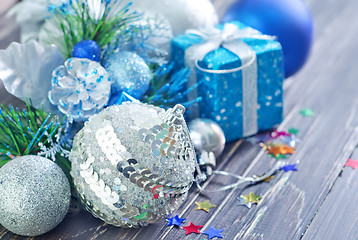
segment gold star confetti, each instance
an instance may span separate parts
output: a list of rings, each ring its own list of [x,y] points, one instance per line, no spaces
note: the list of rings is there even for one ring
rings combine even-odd
[[[271,182],[269,181],[274,178],[274,175],[272,175],[268,177],[263,180],[263,181],[267,182]]]
[[[238,202],[238,205],[243,205],[250,209],[255,202],[256,205],[261,197],[262,196],[256,196],[252,191],[250,194],[246,195],[241,195],[241,196],[237,198]]]
[[[204,201],[206,202],[195,202],[195,205],[196,203],[198,207],[194,210],[203,210],[207,212],[209,212],[209,209],[212,208],[216,207],[216,205],[210,204],[209,200]]]
[[[253,192],[251,192],[247,195],[243,195],[241,196],[245,199],[245,203],[258,203],[260,198],[263,198],[260,196],[255,195]]]

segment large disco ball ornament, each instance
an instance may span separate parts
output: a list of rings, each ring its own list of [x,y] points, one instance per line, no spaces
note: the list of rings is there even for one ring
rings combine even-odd
[[[179,105],[167,110],[141,103],[126,102],[121,105],[110,106],[87,121],[84,127],[75,137],[70,157],[72,162],[72,169],[71,173],[77,190],[82,202],[93,215],[112,225],[124,227],[134,227],[143,226],[157,221],[164,218],[179,206],[185,199],[194,179],[193,175],[196,161],[194,149],[190,140],[189,133],[183,115],[185,108]]]

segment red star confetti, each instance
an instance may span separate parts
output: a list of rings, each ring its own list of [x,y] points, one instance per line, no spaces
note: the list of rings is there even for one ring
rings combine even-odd
[[[201,232],[198,230],[204,226],[202,225],[194,225],[191,221],[188,226],[184,226],[183,229],[186,230],[186,235],[190,234],[191,233],[196,233],[200,234]]]
[[[353,160],[349,158],[347,162],[344,166],[346,167],[350,167],[354,169],[356,169],[358,166],[358,160]]]

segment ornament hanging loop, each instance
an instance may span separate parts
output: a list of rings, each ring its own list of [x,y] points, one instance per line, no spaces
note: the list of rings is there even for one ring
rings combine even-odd
[[[251,177],[245,177],[238,175],[225,171],[212,171],[212,175],[218,175],[234,177],[234,178],[238,179],[238,181],[232,184],[221,187],[217,189],[212,190],[208,190],[204,189],[201,185],[202,181],[202,176],[201,178],[199,172],[195,180],[197,188],[201,191],[204,192],[216,192],[223,191],[236,188],[243,184],[248,183],[256,183],[262,181],[263,181],[267,178],[273,175],[285,165],[286,164],[282,161],[278,161],[273,167],[271,170],[264,174],[260,176],[253,175],[255,176]]]

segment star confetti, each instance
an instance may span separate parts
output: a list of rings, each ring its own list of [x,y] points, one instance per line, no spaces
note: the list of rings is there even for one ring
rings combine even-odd
[[[135,219],[139,220],[143,219],[147,219],[147,217],[148,213],[146,212],[143,213],[139,215],[134,217]]]
[[[208,235],[208,238],[211,239],[215,237],[222,238],[224,237],[220,234],[220,233],[224,231],[224,229],[216,229],[211,226],[210,225],[210,229],[206,231],[204,231],[201,233]]]
[[[300,130],[292,127],[288,129],[288,133],[295,135],[297,135],[300,131]]]
[[[269,176],[262,180],[265,182],[270,182],[270,180],[274,178],[274,175],[270,175],[272,176]],[[264,176],[265,174],[264,172],[263,174],[256,176],[260,178]]]
[[[290,135],[292,136],[285,137],[281,139],[283,141],[281,142],[291,147],[295,147],[298,142],[299,144],[300,140],[294,135]]]
[[[211,204],[210,205],[209,200],[204,201],[206,202],[195,202],[195,205],[196,203],[198,207],[194,210],[203,210],[207,212],[209,212],[209,209],[212,208],[216,207],[216,205]]]
[[[358,166],[358,160],[353,160],[349,158],[347,162],[344,166],[354,168],[352,169],[356,169]]]
[[[245,206],[250,209],[252,206],[252,202],[246,203],[246,201],[243,197],[243,195],[239,196],[241,197],[237,197],[238,203],[237,205],[244,206]]]
[[[315,114],[314,110],[313,110],[309,108],[305,108],[301,110],[300,113],[303,117],[311,117],[315,115]]]
[[[247,195],[241,195],[241,196],[237,198],[239,200],[238,205],[244,205],[248,208],[250,209],[254,203],[256,204],[258,203],[260,198],[262,197],[260,196],[255,195],[253,192],[249,192],[251,193]]]
[[[258,203],[260,198],[262,197],[260,196],[255,195],[253,192],[251,192],[247,195],[242,195],[242,198],[245,199],[245,203]]]
[[[174,215],[176,216],[172,218],[167,217],[166,219],[168,222],[167,226],[175,225],[176,226],[180,226],[182,222],[183,222],[187,219],[183,218],[181,218],[177,215]]]
[[[268,177],[263,180],[263,181],[267,182],[271,182],[269,181],[272,180],[274,177],[274,175],[272,175]]]
[[[285,155],[287,154],[291,154],[295,153],[295,148],[293,147],[291,147],[285,144],[282,144],[278,145],[269,145],[268,148],[268,152],[269,154],[273,154],[276,158],[279,154]]]
[[[298,171],[297,167],[296,169],[296,164],[288,164],[280,168],[280,170],[284,170],[285,172],[294,171]]]
[[[281,136],[283,137],[290,136],[291,134],[284,131],[280,131],[274,130],[274,132],[272,132],[271,137],[275,139],[281,137]]]
[[[285,159],[288,157],[285,155],[279,154],[276,156],[272,154],[269,154],[270,157],[276,158],[276,160]]]
[[[186,235],[190,234],[191,233],[199,233],[200,235],[200,230],[198,230],[204,226],[202,225],[194,225],[191,221],[188,226],[184,226],[183,229],[186,230]]]

